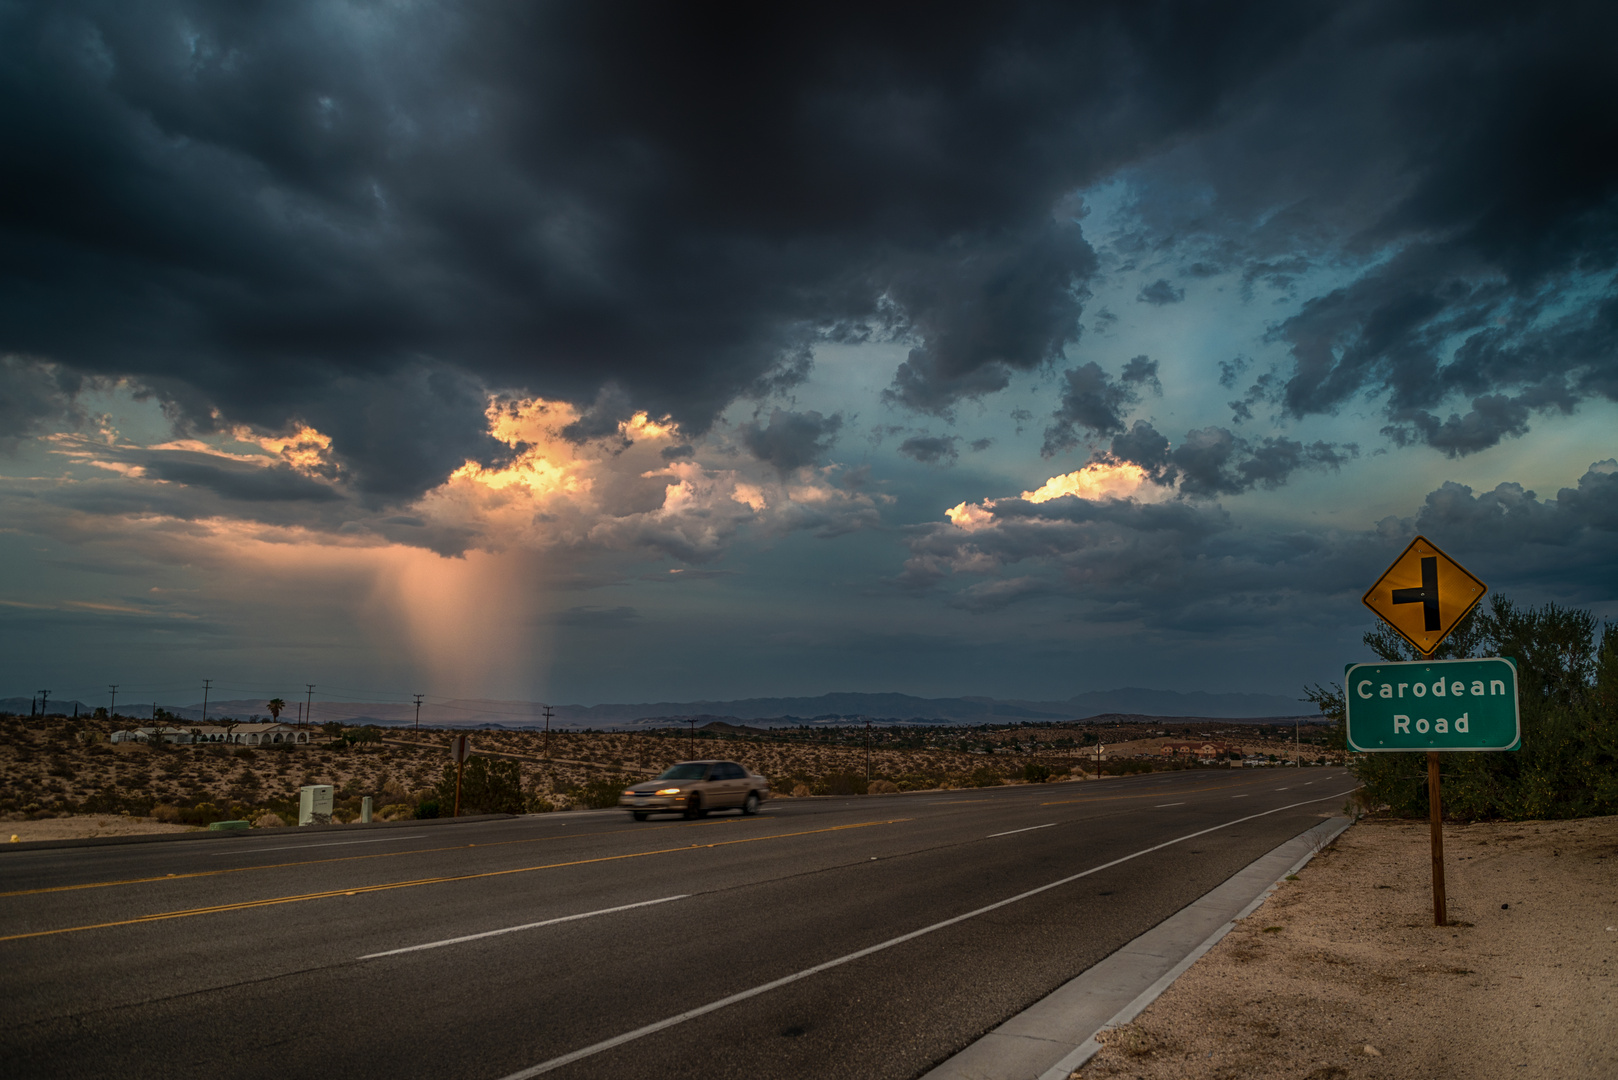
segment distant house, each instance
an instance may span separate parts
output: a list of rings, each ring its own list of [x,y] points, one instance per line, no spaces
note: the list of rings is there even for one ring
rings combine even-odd
[[[213,725],[200,725],[187,728],[192,733],[194,743],[224,743],[230,741],[228,737],[231,732],[232,728]]]
[[[264,723],[238,723],[230,728],[224,741],[238,745],[253,746],[287,743],[305,744],[309,742],[309,735],[307,731],[299,729],[293,725],[276,722]]]

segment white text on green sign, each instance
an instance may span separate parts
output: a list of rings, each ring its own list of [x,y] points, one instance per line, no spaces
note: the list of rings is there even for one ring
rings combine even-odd
[[[1345,716],[1349,749],[1356,752],[1516,750],[1520,737],[1515,664],[1507,659],[1478,659],[1349,665],[1345,683]]]

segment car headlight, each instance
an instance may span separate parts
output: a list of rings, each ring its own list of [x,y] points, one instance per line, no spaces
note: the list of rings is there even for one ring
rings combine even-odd
[[[677,787],[672,787],[670,788],[661,789],[656,792],[657,795],[662,796],[676,795],[680,793],[681,789]]]

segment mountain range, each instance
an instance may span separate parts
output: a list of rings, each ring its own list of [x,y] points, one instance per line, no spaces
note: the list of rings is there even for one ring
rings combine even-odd
[[[1305,702],[1273,694],[1181,692],[1133,687],[1083,693],[1058,702],[972,697],[927,698],[897,693],[830,693],[812,697],[775,697],[711,701],[555,706],[551,723],[556,729],[598,728],[631,729],[663,725],[690,717],[784,724],[818,721],[928,722],[968,724],[1080,720],[1109,714],[1130,714],[1158,718],[1243,719],[1291,718],[1309,712]],[[431,727],[500,727],[518,729],[544,727],[542,703],[481,699],[450,699],[425,703],[421,723]],[[316,701],[310,713],[314,722],[374,723],[385,726],[410,726],[415,720],[415,706],[409,703]],[[209,721],[268,719],[264,701],[256,699],[209,701],[207,715]],[[27,715],[33,703],[29,697],[0,698],[0,711]],[[202,720],[201,702],[183,706],[161,706],[189,723]],[[75,701],[51,702],[51,712],[86,713],[91,708]],[[283,721],[298,718],[295,706],[282,714]]]

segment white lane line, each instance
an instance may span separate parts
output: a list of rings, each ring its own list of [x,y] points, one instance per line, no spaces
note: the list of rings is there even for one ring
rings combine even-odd
[[[1057,823],[1048,823],[1043,825],[1029,827],[993,834],[989,834],[988,838],[992,838],[1045,828],[1054,826]]]
[[[1249,797],[1248,794],[1238,794],[1230,797],[1234,798],[1240,798]]]
[[[508,1075],[500,1080],[526,1080],[740,1002],[998,909],[1168,847],[1238,824],[1294,808],[1339,797],[1331,795],[1276,808],[1240,818],[1149,847],[1047,884],[791,974],[546,1061]],[[1356,789],[1347,789],[1343,795]]]
[[[1164,804],[1157,804],[1155,808],[1171,807],[1185,804],[1183,801]]]
[[[344,841],[331,843],[291,845],[265,848],[261,847],[242,848],[233,851],[219,852],[208,852],[212,856],[217,856],[244,854],[255,854],[262,852],[290,850],[305,850],[328,847],[381,842],[387,842],[420,838],[407,835],[363,840]]]
[[[583,919],[687,898],[689,893],[623,905],[505,928],[360,956],[359,961],[436,948],[504,934]]]
[[[1274,789],[1276,791],[1282,791],[1289,790],[1289,788],[1286,787]]]

